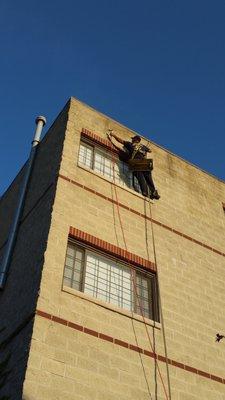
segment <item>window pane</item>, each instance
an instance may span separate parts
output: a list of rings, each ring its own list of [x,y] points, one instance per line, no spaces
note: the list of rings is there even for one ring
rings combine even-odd
[[[71,286],[73,289],[80,290],[80,287],[79,282],[73,281],[72,284],[72,286]]]
[[[116,305],[119,307],[125,308],[130,310],[132,309],[131,298],[131,287],[130,272],[129,268],[121,265],[117,265],[114,261],[104,258],[96,254],[88,253],[87,256],[86,269],[86,273],[84,287],[84,292],[88,293],[97,298]]]
[[[104,166],[105,168],[104,162],[104,158],[101,154],[101,153],[98,152],[97,149],[96,149],[94,161],[94,170],[104,175]]]
[[[136,312],[139,314],[143,314],[145,317],[152,318],[152,300],[151,302],[152,296],[151,281],[151,277],[148,276],[139,272],[136,272],[136,283],[137,291]]]
[[[69,243],[67,249],[67,255],[70,256],[74,256],[75,252],[75,250],[74,246]]]
[[[72,269],[65,268],[64,277],[71,279],[72,279],[72,273],[73,273]]]
[[[128,165],[118,159],[118,158],[114,159],[110,152],[105,151],[96,147],[95,153],[94,166],[94,170],[98,172],[106,177],[111,180],[114,180],[116,184],[117,183],[122,185],[125,186],[131,187],[132,185],[132,174],[129,169]]]
[[[67,256],[66,259],[66,266],[72,268],[73,268],[74,261],[74,257],[71,257]]]
[[[82,262],[83,253],[84,252],[78,249],[76,251],[76,258],[77,260],[81,260]]]
[[[93,158],[93,147],[85,143],[81,143],[80,145],[79,156],[78,162],[81,164],[82,164],[89,168],[92,168]]]
[[[66,286],[71,287],[71,281],[68,277],[67,279],[64,275],[63,284]]]
[[[65,265],[64,274],[64,279],[63,281],[64,285],[80,290],[81,289],[82,279],[82,274],[84,263],[84,251],[75,245],[71,243],[69,243],[67,248],[67,252]]]

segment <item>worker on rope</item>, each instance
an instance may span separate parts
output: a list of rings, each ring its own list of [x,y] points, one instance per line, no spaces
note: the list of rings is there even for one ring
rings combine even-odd
[[[152,177],[151,171],[153,168],[153,164],[151,159],[147,159],[147,153],[152,151],[146,146],[140,143],[141,141],[141,137],[137,135],[131,138],[131,141],[126,141],[114,134],[112,130],[109,130],[108,138],[112,142],[113,146],[120,150],[121,155],[121,149],[117,145],[113,143],[112,138],[113,138],[124,146],[124,150],[121,158],[129,164],[133,172],[133,176],[137,178],[142,193],[145,197],[149,197],[152,199],[159,199],[160,197],[155,187]],[[141,163],[141,160],[146,161]]]

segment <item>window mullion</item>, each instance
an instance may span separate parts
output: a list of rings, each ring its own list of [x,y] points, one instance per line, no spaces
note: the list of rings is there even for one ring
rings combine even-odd
[[[93,155],[92,166],[92,170],[95,170],[95,164],[96,150],[96,146],[93,146]]]
[[[151,294],[152,308],[152,318],[155,320],[159,321],[159,316],[158,299],[158,289],[157,276],[153,276],[151,280],[152,296]]]
[[[136,276],[136,271],[134,271],[134,268],[133,270],[131,266],[131,273],[132,289],[132,298],[133,296],[132,303],[132,308],[133,312],[137,313],[137,293]]]
[[[76,248],[75,251],[73,259],[72,273],[71,276],[71,287],[73,287],[74,278],[75,272],[76,255]]]
[[[122,309],[123,307],[123,298],[125,287],[124,285],[123,287],[123,269],[121,268],[119,275],[119,279],[118,277],[119,283],[119,304]]]
[[[97,266],[96,268],[96,263],[95,266],[96,269],[97,267],[97,274],[95,270],[95,277],[94,282],[96,297],[95,295],[96,299],[98,295],[98,291],[99,277],[99,268],[100,270],[99,259],[98,262]]]
[[[109,275],[109,303],[111,299],[111,287],[112,273],[112,265],[110,265],[110,267],[107,271],[107,279],[108,277],[108,273]]]
[[[84,250],[84,257],[82,269],[82,273],[81,286],[81,291],[84,292],[85,286],[86,269],[87,261],[87,252],[85,248]]]
[[[148,302],[149,308],[148,310],[150,319],[151,317],[152,319],[154,315],[155,317],[154,304],[154,292],[153,288],[154,282],[153,276],[150,281],[151,282],[147,281],[148,293],[148,297],[149,301]]]

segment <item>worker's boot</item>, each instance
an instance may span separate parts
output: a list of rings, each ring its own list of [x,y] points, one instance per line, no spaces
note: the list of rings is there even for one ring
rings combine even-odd
[[[156,200],[160,199],[160,195],[159,195],[157,190],[154,190],[150,197],[150,198],[154,199],[158,199]]]

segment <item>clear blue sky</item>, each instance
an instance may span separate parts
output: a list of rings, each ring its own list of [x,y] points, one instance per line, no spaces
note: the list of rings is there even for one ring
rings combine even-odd
[[[28,155],[34,130],[34,117],[40,114],[47,116],[49,126],[70,96],[74,96],[149,138],[159,144],[225,181],[224,155],[225,143],[225,0],[139,0],[86,0],[81,1],[69,0],[22,1],[0,0],[0,47],[1,51],[0,74],[1,143],[0,150],[0,194],[4,191],[16,174]]]

